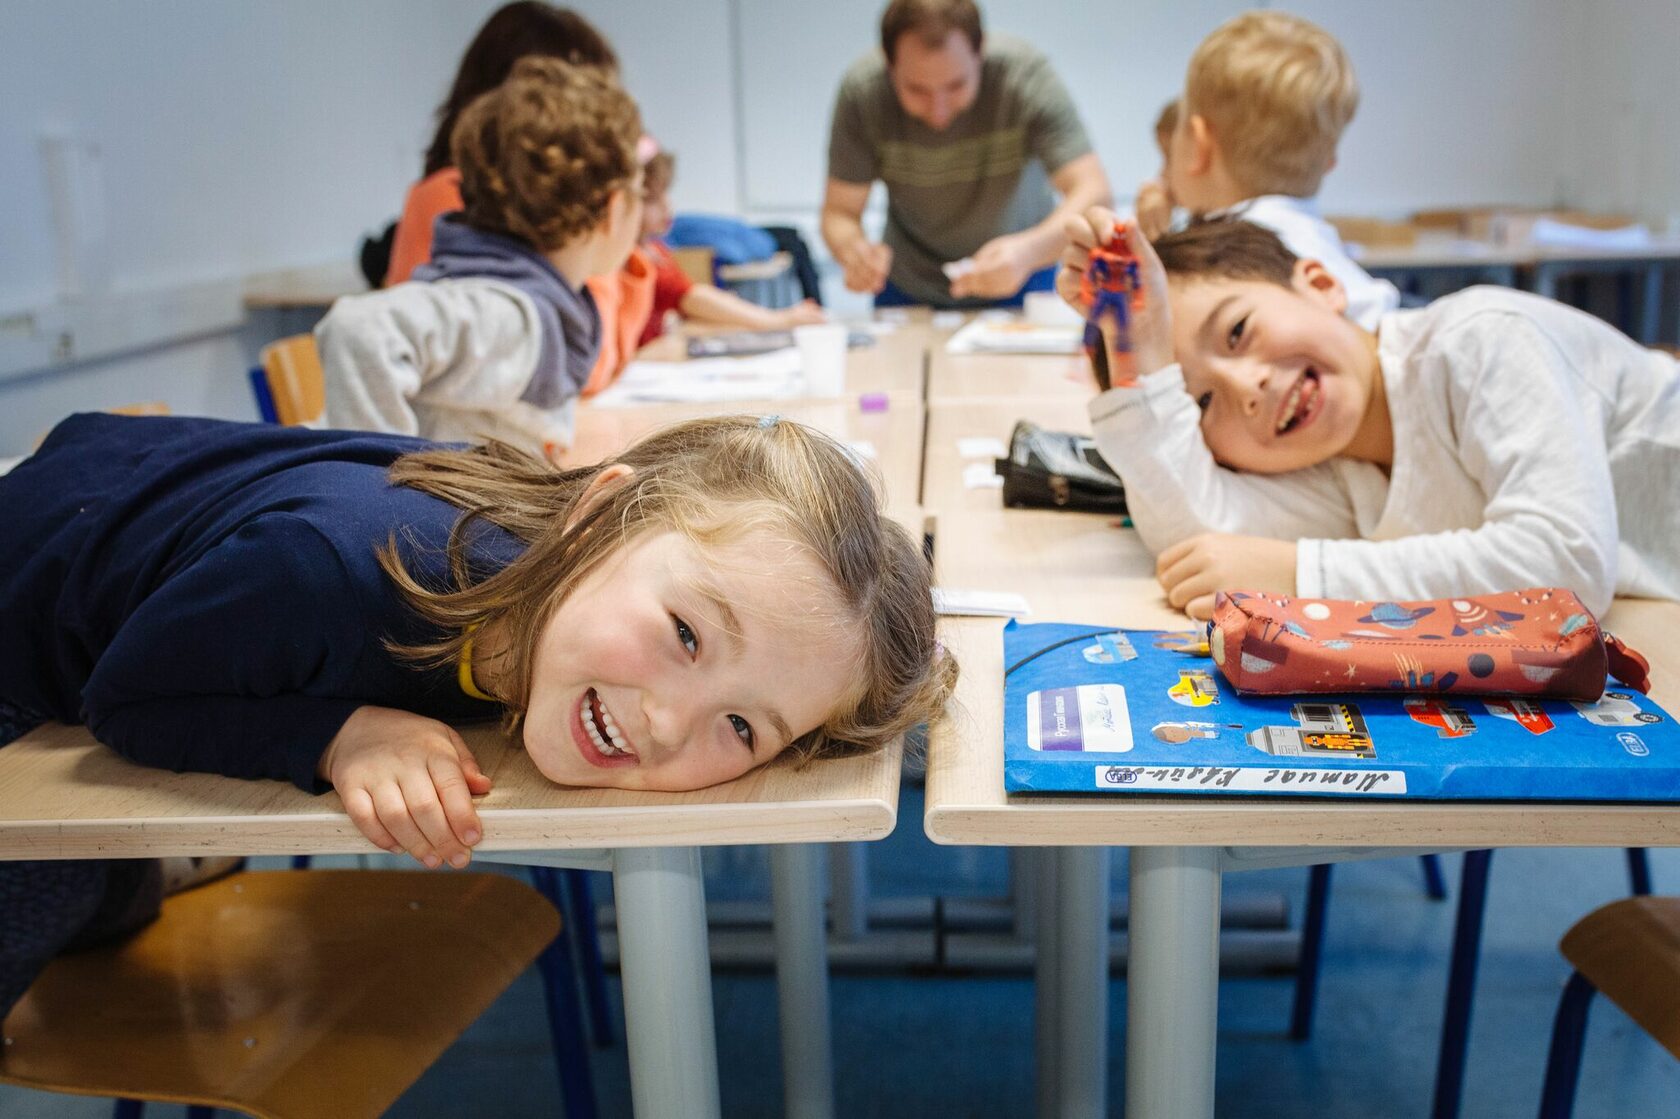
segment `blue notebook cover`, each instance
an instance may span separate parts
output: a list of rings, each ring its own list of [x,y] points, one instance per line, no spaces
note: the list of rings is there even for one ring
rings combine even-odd
[[[1672,717],[1644,696],[1611,681],[1598,703],[1417,693],[1275,696],[1239,696],[1207,656],[1181,650],[1202,646],[1204,632],[1117,631],[1071,624],[1011,624],[1004,629],[1006,789],[1011,792],[1084,792],[1314,795],[1443,799],[1680,801],[1680,733]]]

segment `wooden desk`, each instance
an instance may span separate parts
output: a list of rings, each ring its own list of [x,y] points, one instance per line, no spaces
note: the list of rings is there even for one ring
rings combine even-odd
[[[926,322],[911,322],[876,335],[874,344],[850,349],[847,356],[846,397],[853,399],[865,392],[882,392],[919,399],[923,398],[928,349],[935,332]],[[683,329],[663,335],[638,351],[637,360],[678,361],[687,360],[687,341],[692,337],[735,332],[735,328],[716,328],[684,324]]]
[[[1102,1115],[1106,1048],[1108,846],[1132,847],[1126,1112],[1158,1119],[1212,1117],[1220,874],[1247,866],[1319,862],[1374,847],[1680,846],[1680,805],[1348,802],[1281,798],[1012,796],[1004,794],[1001,625],[998,620],[947,620],[943,635],[964,668],[950,720],[933,730],[929,741],[925,829],[942,844],[1050,846],[1057,922],[1040,963],[1040,981],[1053,991],[1054,1013],[1041,1022],[1041,1088],[1060,1115]],[[1075,621],[1143,628],[1182,628],[1184,617],[1167,607],[1153,578],[1154,563],[1133,532],[1111,528],[1105,517],[1011,511],[939,517],[935,561],[942,582],[967,588],[1022,591],[1032,605],[1031,621]],[[1619,599],[1605,624],[1652,658],[1653,697],[1672,710],[1680,709],[1680,652],[1664,637],[1680,627],[1680,604]]]
[[[848,444],[866,444],[873,450],[886,506],[897,511],[917,505],[921,473],[923,407],[910,395],[891,395],[885,411],[863,412],[855,399],[808,399],[710,404],[653,404],[619,408],[593,408],[586,404],[579,408],[574,442],[562,458],[570,466],[602,461],[651,431],[679,421],[705,415],[772,414],[812,426]]]
[[[539,775],[525,753],[491,728],[465,735],[496,788],[478,803],[485,833],[480,855],[524,863],[585,866],[614,872],[633,1098],[637,1116],[716,1116],[720,1115],[700,845],[773,844],[779,989],[782,993],[783,1064],[791,1113],[825,1115],[832,1099],[819,849],[809,844],[883,838],[895,824],[901,754],[898,747],[871,757],[826,761],[801,769],[776,763],[724,785],[683,795],[558,788]],[[85,729],[53,726],[0,749],[0,859],[42,859],[170,855],[368,852],[374,850],[343,813],[337,794],[311,796],[280,782],[248,782],[200,774],[171,774],[131,764],[91,740]]]
[[[1006,451],[1015,422],[1025,419],[1055,430],[1089,432],[1090,426],[1085,400],[1068,395],[1042,398],[972,398],[940,401],[929,406],[923,455],[922,504],[931,514],[996,512],[1002,508],[999,488],[969,488],[964,481],[965,467],[977,462],[991,464],[989,459],[962,457],[958,440],[972,438],[996,439]]]
[[[327,307],[341,296],[366,292],[368,286],[357,265],[348,259],[314,266],[259,273],[247,277],[244,292],[244,305],[248,310],[269,309],[283,310]]]
[[[1072,399],[1083,404],[1098,392],[1087,358],[1082,355],[1055,356],[1048,355],[948,354],[942,343],[931,347],[927,397],[931,403],[978,398]]]

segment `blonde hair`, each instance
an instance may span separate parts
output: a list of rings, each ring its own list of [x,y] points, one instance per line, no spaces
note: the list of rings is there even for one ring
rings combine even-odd
[[[737,416],[688,420],[646,437],[612,459],[634,469],[626,479],[602,489],[568,526],[579,497],[606,464],[563,471],[506,444],[406,454],[391,467],[390,480],[450,502],[464,510],[447,544],[453,587],[425,587],[404,568],[393,538],[378,556],[385,571],[419,614],[449,635],[435,642],[391,649],[410,659],[435,666],[456,662],[473,628],[498,621],[506,632],[509,664],[506,705],[510,730],[528,708],[537,641],[549,617],[586,575],[620,547],[650,531],[679,530],[705,548],[755,527],[768,530],[813,557],[829,576],[846,620],[860,627],[862,647],[848,706],[788,747],[797,758],[808,759],[874,750],[941,713],[958,674],[954,660],[936,641],[929,565],[907,531],[882,515],[872,483],[844,446],[798,423]],[[525,552],[498,573],[474,574],[469,556],[473,522],[492,522],[528,544]]]
[[[1251,195],[1274,193],[1303,197],[1314,196],[1333,161],[1340,136],[1357,109],[1359,94],[1352,66],[1338,40],[1317,25],[1286,12],[1250,11],[1227,21],[1204,39],[1191,58],[1187,75],[1183,111],[1207,119],[1232,178]]]
[[[516,63],[506,82],[473,101],[461,114],[451,137],[452,159],[459,170],[466,222],[475,227],[516,237],[550,253],[586,233],[605,217],[611,192],[633,182],[637,172],[636,145],[642,131],[638,108],[608,68],[572,64],[554,57],[528,56]]]

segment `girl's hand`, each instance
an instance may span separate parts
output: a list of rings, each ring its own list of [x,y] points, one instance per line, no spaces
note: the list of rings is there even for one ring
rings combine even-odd
[[[795,326],[827,323],[828,319],[822,307],[810,299],[806,299],[797,304],[775,312],[778,327],[782,329],[790,329]]]
[[[405,851],[431,869],[446,863],[460,869],[469,864],[471,847],[479,842],[483,831],[471,797],[489,792],[491,784],[457,731],[441,722],[408,712],[374,706],[358,707],[329,744],[317,771],[333,784],[354,824],[375,844],[391,853]]]
[[[1090,250],[1108,242],[1118,228],[1128,249],[1137,260],[1141,299],[1134,298],[1129,329],[1133,371],[1139,376],[1150,374],[1172,363],[1173,355],[1171,316],[1168,303],[1166,274],[1155,252],[1133,223],[1119,223],[1111,210],[1093,206],[1082,218],[1070,219],[1065,228],[1071,243],[1063,254],[1056,284],[1057,293],[1084,317],[1091,310],[1081,296],[1081,283],[1090,262]],[[1116,360],[1113,348],[1113,321],[1106,319],[1100,325],[1110,348],[1110,369],[1129,368],[1125,362]]]
[[[1210,533],[1191,537],[1161,552],[1157,562],[1157,577],[1171,605],[1197,620],[1211,619],[1215,595],[1220,590],[1246,590],[1295,595],[1297,546],[1293,542],[1259,537]]]

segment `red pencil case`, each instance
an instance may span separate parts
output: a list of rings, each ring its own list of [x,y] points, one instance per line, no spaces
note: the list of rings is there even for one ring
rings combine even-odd
[[[1398,691],[1541,696],[1587,701],[1600,698],[1608,674],[1640,692],[1648,690],[1648,662],[1605,632],[1573,592],[1557,588],[1536,588],[1453,599],[1406,602],[1321,600],[1239,591],[1219,593],[1209,631],[1210,652],[1228,680],[1242,694],[1279,694]]]

